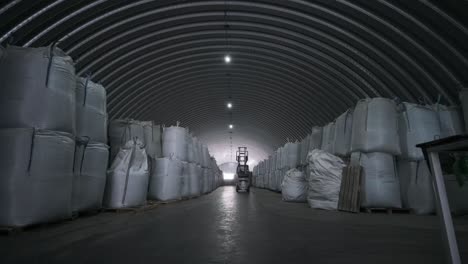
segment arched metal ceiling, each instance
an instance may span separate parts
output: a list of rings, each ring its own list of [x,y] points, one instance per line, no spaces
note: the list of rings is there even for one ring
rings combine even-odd
[[[463,0],[429,1],[352,0],[278,1],[271,0],[241,1],[60,0],[22,1],[1,1],[0,8],[0,42],[24,46],[43,46],[59,40],[58,46],[74,57],[78,74],[91,73],[93,80],[101,82],[108,90],[108,110],[111,118],[129,117],[171,124],[178,120],[207,142],[220,163],[229,161],[228,114],[225,108],[230,83],[233,103],[234,145],[246,145],[250,147],[254,159],[261,159],[287,139],[299,139],[308,133],[312,125],[322,125],[332,120],[362,97],[397,97],[407,101],[434,101],[440,96],[445,103],[458,104],[457,92],[468,83],[468,2]],[[234,60],[228,65],[224,64],[223,57],[228,52]],[[226,40],[225,21],[229,26]]]

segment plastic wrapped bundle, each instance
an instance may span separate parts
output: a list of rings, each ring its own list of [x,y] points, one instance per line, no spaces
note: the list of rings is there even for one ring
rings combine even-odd
[[[104,207],[109,208],[121,208],[141,206],[145,204],[148,188],[149,178],[148,157],[141,141],[137,140],[129,140],[120,150],[114,160],[108,172],[103,204]]]
[[[335,120],[334,135],[333,144],[334,150],[334,154],[340,156],[344,157],[349,155],[351,150],[351,135],[352,131],[353,111],[352,109],[349,109],[341,115]]]
[[[71,217],[71,196],[73,176],[73,162],[75,142],[68,133],[43,130],[36,130],[29,128],[16,128],[14,129],[0,129],[0,143],[2,147],[2,156],[0,160],[0,208],[0,226],[24,226],[67,218]]]
[[[407,160],[423,160],[424,156],[420,148],[416,147],[417,144],[431,141],[440,137],[441,130],[440,129],[437,113],[429,107],[407,103],[403,103],[404,111],[399,114],[399,136],[401,144],[401,158]]]
[[[430,172],[425,160],[417,161],[408,161],[398,160],[398,172],[400,180],[400,189],[403,207],[412,209],[417,214],[430,214],[435,212],[435,201]]]
[[[398,133],[398,116],[395,102],[386,98],[361,99],[357,104],[354,111],[352,128],[351,147],[351,152],[383,152],[395,155],[400,155],[400,145]]]
[[[76,85],[76,133],[77,137],[87,137],[94,142],[107,143],[107,124],[106,91],[104,87],[89,80],[89,78],[77,78]]]
[[[83,211],[101,208],[105,188],[107,167],[109,155],[109,149],[107,145],[95,142],[89,142],[86,138],[82,138],[77,141],[75,154],[73,186],[72,199],[72,211]]]
[[[151,199],[163,201],[176,200],[181,199],[182,184],[183,172],[183,166],[181,161],[173,158],[158,158],[153,162],[155,162],[154,171],[151,175],[150,180],[148,194],[148,198]]]
[[[322,137],[323,129],[322,127],[314,126],[312,129],[312,131],[309,142],[309,151],[315,149],[321,149],[322,147]]]
[[[51,47],[31,48],[9,46],[5,48],[0,48],[0,78],[1,82],[0,97],[0,128],[33,128],[67,132],[74,135],[76,133],[75,126],[76,119],[75,108],[75,70],[73,64],[73,60],[60,49]]]
[[[296,169],[292,169],[287,171],[285,176],[282,182],[282,200],[290,202],[306,202],[307,198],[308,183],[302,172]]]
[[[351,165],[358,165],[362,166],[361,199],[361,206],[367,208],[401,208],[400,184],[397,174],[395,160],[391,154],[378,152],[370,153],[364,153],[356,152],[351,154]]]
[[[334,140],[335,132],[335,124],[334,122],[330,122],[330,123],[323,127],[322,141],[321,145],[321,149],[330,153],[332,153],[334,152],[335,144]]]
[[[338,201],[342,175],[342,171],[345,166],[344,162],[340,158],[329,153],[323,150],[315,149],[308,154],[310,175],[308,179],[309,185],[307,200],[310,207],[328,210],[336,210],[338,205]]]
[[[108,130],[111,153],[111,161],[113,161],[115,157],[120,150],[121,147],[125,145],[129,141],[135,139],[139,141],[144,145],[147,144],[143,141],[145,140],[143,125],[138,121],[130,119],[119,119],[115,120],[111,120],[109,126],[109,132]]]
[[[187,161],[187,142],[186,129],[182,127],[176,126],[172,126],[164,128],[163,135],[163,156],[167,158],[168,157],[172,157],[179,160],[183,161]]]
[[[431,106],[438,114],[440,125],[441,133],[440,137],[442,138],[457,135],[464,134],[464,124],[462,114],[460,108],[455,106],[447,106],[439,104],[435,104]]]
[[[189,181],[190,183],[189,196],[192,197],[199,196],[201,192],[200,179],[201,175],[201,168],[200,166],[193,163],[189,163],[188,166]]]

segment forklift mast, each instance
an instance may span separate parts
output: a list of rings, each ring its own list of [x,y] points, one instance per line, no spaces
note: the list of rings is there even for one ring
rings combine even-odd
[[[238,151],[236,153],[236,159],[238,163],[237,169],[237,173],[238,177],[244,178],[245,177],[249,177],[249,166],[247,165],[248,159],[248,154],[247,147],[238,147]]]

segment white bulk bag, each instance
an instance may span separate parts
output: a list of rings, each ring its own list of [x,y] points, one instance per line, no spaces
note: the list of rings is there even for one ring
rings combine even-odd
[[[181,187],[181,196],[182,198],[186,198],[190,196],[190,183],[191,185],[190,178],[189,163],[187,162],[182,162],[182,168]]]
[[[0,226],[24,226],[63,219],[71,217],[71,198],[73,175],[73,161],[75,144],[71,134],[61,132],[42,130],[35,130],[31,128],[12,128],[8,129],[0,129],[0,144],[2,148],[0,163]]]
[[[300,146],[300,160],[299,164],[301,165],[305,165],[308,163],[307,160],[307,155],[309,151],[310,137],[310,135],[308,135],[301,141]]]
[[[85,138],[80,138],[76,144],[74,167],[74,172],[72,198],[72,211],[82,211],[96,209],[100,209],[102,205],[106,181],[106,176],[109,154],[109,149],[107,145],[95,142],[90,142]]]
[[[106,90],[102,85],[94,83],[88,78],[77,78],[76,87],[76,134],[78,138],[83,136],[87,137],[94,142],[107,143],[107,121],[106,98]]]
[[[406,161],[398,160],[398,171],[401,184],[401,195],[404,208],[405,207],[410,208],[417,214],[430,214],[435,212],[435,201],[430,172],[428,168],[426,160],[416,161]]]
[[[120,208],[141,206],[145,204],[148,188],[149,176],[148,157],[141,141],[137,140],[129,140],[119,151],[107,173],[107,179],[103,203],[103,206],[107,208]]]
[[[398,133],[398,116],[395,102],[386,98],[367,98],[359,101],[356,106],[354,111],[352,128],[351,147],[351,152],[383,152],[395,155],[400,155],[401,151]]]
[[[281,164],[283,169],[288,169],[294,168],[298,165],[299,159],[299,146],[298,142],[292,143],[294,142],[287,142],[283,147],[281,151],[282,155],[281,156]]]
[[[190,187],[189,196],[193,197],[198,196],[199,196],[201,192],[200,180],[201,174],[201,168],[200,166],[195,164],[196,163],[190,163],[188,164],[188,168]]]
[[[181,161],[174,158],[156,158],[155,161],[155,170],[151,175],[148,194],[148,198],[163,201],[176,200],[181,199],[181,195],[183,172],[183,166]]]
[[[307,198],[308,183],[303,173],[296,169],[292,169],[287,171],[282,183],[282,197],[283,201],[294,202],[306,202]]]
[[[335,151],[333,151],[335,155],[343,156],[347,156],[350,154],[352,126],[353,116],[353,109],[349,109],[338,117],[335,121],[333,146]]]
[[[163,130],[163,141],[162,139],[163,145],[163,156],[167,158],[172,157],[179,160],[183,161],[187,161],[187,142],[186,129],[182,127],[176,126],[169,127],[165,127]]]
[[[459,94],[459,98],[461,103],[461,105],[463,112],[463,118],[465,127],[465,131],[468,131],[468,88],[465,88],[461,90]]]
[[[0,97],[0,128],[27,128],[31,127],[56,131],[63,131],[74,135],[76,133],[75,126],[76,122],[75,105],[75,71],[73,60],[60,49],[52,47],[28,48],[13,46],[5,48],[0,48],[0,78],[1,82]]]
[[[146,151],[149,156],[154,159],[160,157],[161,157],[162,153],[161,134],[161,126],[159,125],[154,125],[152,121],[142,121],[140,122],[143,127],[144,138],[145,146]]]
[[[437,113],[429,107],[408,103],[403,103],[403,107],[404,111],[399,114],[399,135],[401,146],[401,159],[412,160],[423,160],[424,156],[421,149],[415,146],[418,144],[434,140],[440,137],[441,132]]]
[[[401,208],[400,185],[396,169],[395,158],[391,154],[379,152],[367,153],[355,152],[351,154],[351,165],[358,165],[362,166],[361,193],[361,206],[367,208]]]
[[[281,147],[277,149],[276,160],[276,168],[277,170],[281,169],[283,165],[282,164],[282,157],[283,147]]]
[[[308,154],[310,176],[308,178],[309,185],[307,199],[308,203],[311,208],[316,208],[328,210],[336,210],[338,205],[338,201],[342,175],[342,171],[345,166],[344,162],[340,158],[329,153],[323,150],[315,149]]]
[[[431,106],[438,114],[439,118],[441,133],[441,138],[457,135],[464,134],[464,123],[461,111],[459,107],[455,106],[447,106],[439,104],[435,104]]]
[[[309,142],[309,151],[313,150],[314,149],[321,149],[322,147],[322,137],[323,129],[322,127],[314,126],[312,129],[312,130]]]
[[[111,120],[109,124],[109,130],[108,132],[109,136],[109,140],[111,151],[111,161],[113,161],[115,157],[120,150],[120,148],[126,144],[127,142],[135,139],[141,142],[143,146],[146,144],[145,139],[143,126],[139,121],[130,119],[118,119],[116,120]]]
[[[334,143],[335,128],[335,124],[334,122],[330,122],[330,123],[323,127],[321,149],[329,153],[333,154],[334,150],[335,142]]]

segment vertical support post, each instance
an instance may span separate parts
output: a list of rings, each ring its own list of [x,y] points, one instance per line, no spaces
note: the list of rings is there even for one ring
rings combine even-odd
[[[461,264],[461,260],[459,254],[457,242],[450,210],[443,176],[440,164],[439,155],[437,152],[432,152],[428,149],[429,164],[430,162],[432,179],[436,202],[437,213],[441,223],[443,240],[445,245],[448,259],[447,263],[456,264]]]

